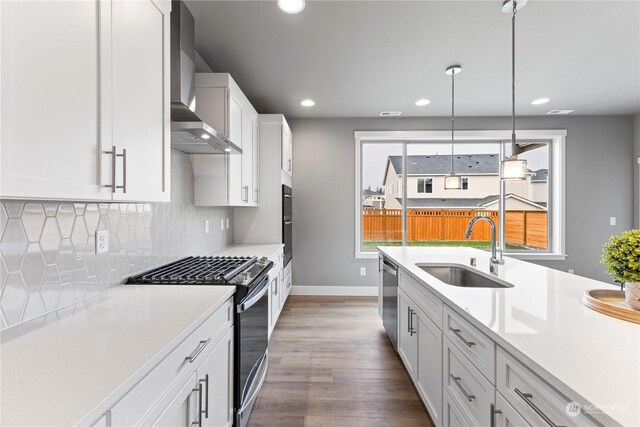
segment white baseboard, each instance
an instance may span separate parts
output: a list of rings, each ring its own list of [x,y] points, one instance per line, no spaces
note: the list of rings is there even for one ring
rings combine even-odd
[[[291,290],[292,295],[326,296],[378,296],[378,286],[369,286],[296,286],[294,285]]]

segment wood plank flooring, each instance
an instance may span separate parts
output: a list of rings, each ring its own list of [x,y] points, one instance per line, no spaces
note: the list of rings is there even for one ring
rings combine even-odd
[[[375,426],[393,427],[434,426],[400,361],[388,341],[377,313],[377,299],[373,297],[324,297],[290,296],[285,306],[271,339],[269,367],[265,382],[257,399],[249,423],[249,427],[280,426],[340,427]]]

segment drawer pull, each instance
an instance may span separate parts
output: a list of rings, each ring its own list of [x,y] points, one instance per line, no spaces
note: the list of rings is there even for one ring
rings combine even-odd
[[[495,409],[495,405],[494,404],[490,404],[490,427],[495,427],[495,415],[497,414],[501,414],[502,412],[501,410]]]
[[[210,338],[206,340],[201,340],[198,345],[198,347],[195,352],[191,355],[186,357],[187,358],[184,359],[189,361],[189,363],[193,363],[193,362],[199,355],[209,343],[212,339]]]
[[[530,393],[525,393],[521,392],[518,388],[513,389],[517,395],[541,418],[546,422],[548,426],[553,427],[561,427],[557,425],[532,402],[533,395]]]
[[[449,327],[449,330],[453,332],[461,341],[463,341],[466,346],[470,348],[475,345],[475,342],[466,340],[460,333],[460,329],[456,329],[452,327]]]
[[[450,378],[454,381],[457,386],[464,395],[469,402],[470,402],[476,397],[473,395],[471,395],[466,392],[459,381],[460,381],[460,377],[457,377],[452,374],[450,374]]]

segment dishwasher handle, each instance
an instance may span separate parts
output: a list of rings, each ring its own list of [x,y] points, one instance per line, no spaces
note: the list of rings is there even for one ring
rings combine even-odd
[[[386,262],[384,262],[383,265],[383,270],[393,275],[393,276],[397,276],[397,268],[395,265],[389,264]]]

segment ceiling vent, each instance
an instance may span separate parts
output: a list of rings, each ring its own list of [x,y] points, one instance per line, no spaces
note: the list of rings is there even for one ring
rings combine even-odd
[[[557,110],[552,110],[546,113],[548,115],[565,115],[573,113],[576,110],[563,110],[555,109]]]
[[[403,113],[400,111],[385,111],[387,112],[382,112],[378,115],[381,117],[388,117],[395,116],[399,116]]]

